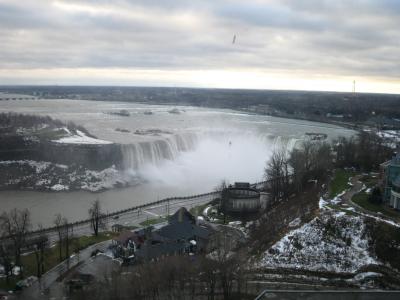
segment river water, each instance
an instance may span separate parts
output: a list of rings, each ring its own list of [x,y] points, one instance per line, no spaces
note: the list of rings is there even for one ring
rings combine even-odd
[[[71,221],[87,218],[87,212],[91,202],[96,199],[100,200],[104,211],[114,211],[172,196],[182,196],[212,191],[224,179],[230,181],[261,181],[265,164],[274,149],[284,148],[290,150],[300,141],[305,138],[305,133],[326,133],[329,140],[342,136],[354,135],[354,131],[328,124],[241,113],[229,110],[131,103],[58,99],[56,100],[33,100],[1,101],[0,111],[45,115],[84,126],[90,133],[103,140],[124,144],[124,171],[141,178],[141,184],[131,187],[108,190],[100,193],[92,193],[83,191],[54,193],[29,191],[0,191],[0,211],[5,211],[15,208],[30,208],[33,224],[51,225],[55,213],[61,213]],[[109,113],[127,109],[131,116],[122,116]]]

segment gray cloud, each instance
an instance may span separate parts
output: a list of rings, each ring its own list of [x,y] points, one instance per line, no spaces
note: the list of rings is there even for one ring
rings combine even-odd
[[[71,68],[121,68],[167,70],[223,70],[227,69],[292,70],[340,75],[360,75],[400,78],[400,1],[390,0],[329,1],[325,0],[281,1],[249,1],[221,0],[195,1],[171,0],[166,1],[144,0],[133,1],[121,0],[61,0],[57,1],[37,0],[16,1],[10,0],[0,0],[0,69]],[[237,35],[236,43],[231,45],[233,34]]]

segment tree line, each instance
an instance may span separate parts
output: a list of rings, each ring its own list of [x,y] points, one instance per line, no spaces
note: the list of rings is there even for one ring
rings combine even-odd
[[[39,231],[33,235],[30,234],[32,228],[31,215],[29,209],[13,209],[8,212],[3,212],[0,216],[0,264],[4,269],[4,276],[8,285],[10,282],[10,278],[16,275],[14,270],[18,270],[17,278],[23,279],[25,275],[25,267],[21,257],[23,253],[31,252],[34,254],[36,267],[36,275],[39,279],[49,266],[46,265],[46,260],[50,254],[50,242],[48,237],[45,232],[40,230],[43,227],[39,224]],[[58,262],[60,263],[67,259],[68,263],[71,253],[71,247],[74,240],[73,225],[67,221],[69,220],[60,214],[56,214],[53,221],[54,227],[57,234]],[[98,236],[99,230],[103,228],[104,224],[103,214],[99,200],[95,200],[89,209],[88,214],[91,221],[90,225],[94,236]]]
[[[275,150],[267,163],[264,172],[265,179],[270,181],[266,187],[270,194],[271,200],[276,201],[283,199],[288,199],[292,195],[301,192],[307,185],[311,184],[324,183],[331,173],[334,168],[352,168],[363,172],[378,171],[381,163],[391,158],[393,154],[393,149],[386,144],[382,138],[373,133],[362,131],[355,136],[347,137],[340,137],[330,143],[318,141],[303,141],[299,147],[297,147],[288,153],[286,149]]]
[[[25,128],[39,130],[44,124],[52,128],[57,128],[66,127],[72,130],[79,130],[85,133],[90,135],[88,131],[82,126],[78,125],[73,122],[64,122],[60,120],[52,118],[49,116],[44,116],[25,114],[10,112],[0,112],[0,129],[6,133],[10,134],[16,132],[20,128]]]

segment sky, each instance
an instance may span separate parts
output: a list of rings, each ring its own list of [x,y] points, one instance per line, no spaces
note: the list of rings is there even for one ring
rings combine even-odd
[[[0,85],[19,84],[80,85],[114,85],[270,89],[351,91],[355,79],[357,92],[400,93],[400,0],[198,0],[55,0],[0,0]]]

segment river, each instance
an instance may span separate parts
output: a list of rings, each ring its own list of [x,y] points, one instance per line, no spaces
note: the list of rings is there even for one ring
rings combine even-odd
[[[224,179],[230,182],[239,181],[261,182],[265,163],[274,149],[284,148],[290,150],[300,141],[305,138],[305,133],[325,133],[329,140],[342,136],[348,136],[355,133],[351,130],[328,124],[242,113],[230,110],[160,105],[151,105],[135,103],[59,99],[55,100],[24,100],[4,101],[0,102],[0,111],[45,115],[84,126],[91,133],[100,139],[126,145],[124,155],[125,172],[129,172],[140,178],[142,183],[134,186],[109,190],[97,194],[83,191],[68,192],[0,191],[0,211],[7,211],[13,208],[29,208],[34,226],[40,223],[45,226],[51,225],[55,213],[61,213],[71,221],[87,218],[88,209],[92,201],[98,198],[101,202],[104,211],[114,211],[172,196],[181,196],[208,192],[212,190]],[[122,116],[114,113],[122,110],[128,111],[131,116]]]

